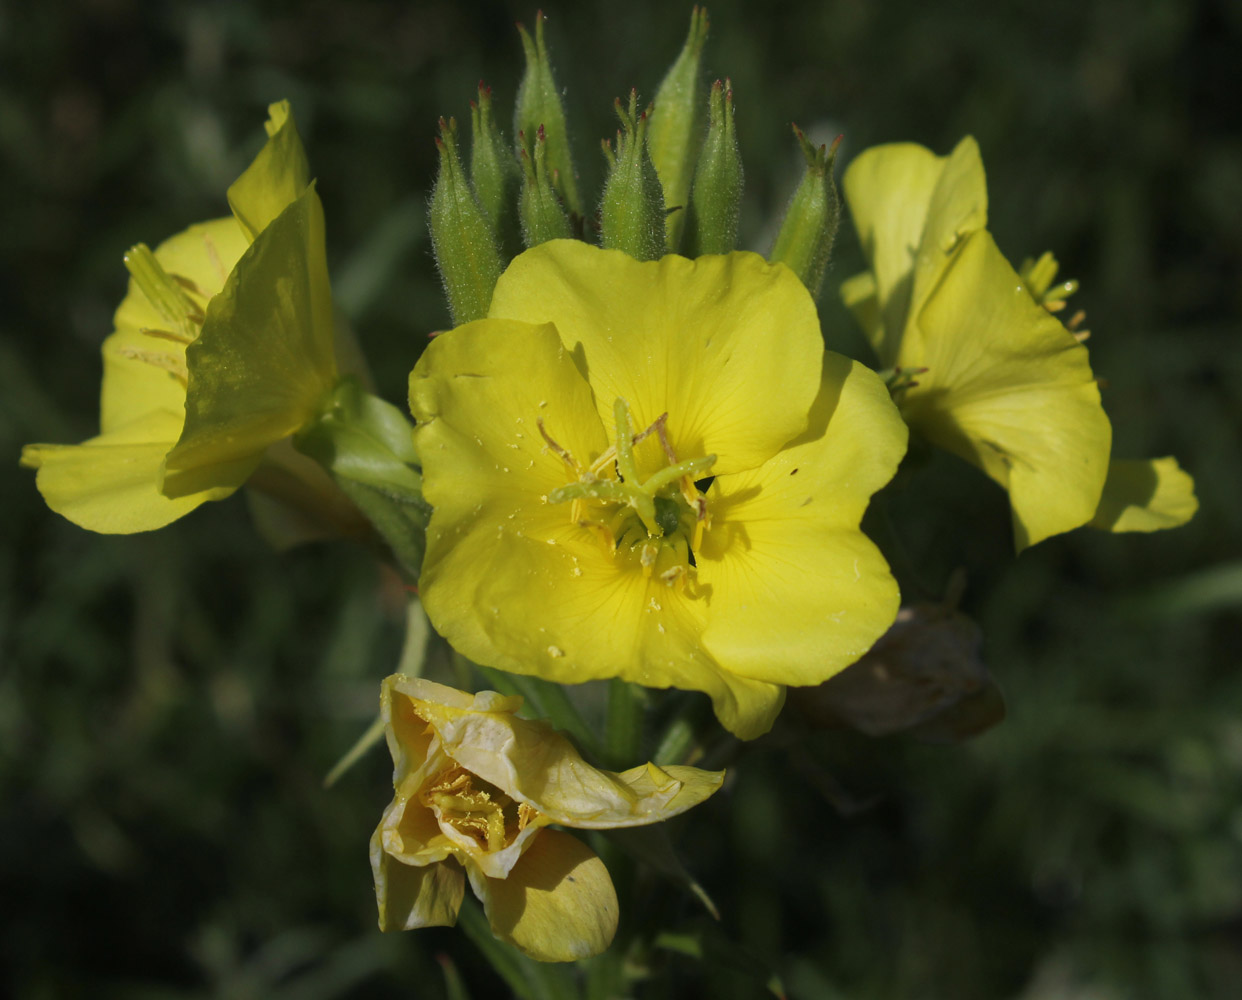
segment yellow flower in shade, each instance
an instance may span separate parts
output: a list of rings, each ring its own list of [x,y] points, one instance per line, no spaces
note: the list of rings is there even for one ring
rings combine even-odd
[[[228,190],[233,216],[196,225],[151,250],[140,244],[125,256],[132,280],[115,317],[115,332],[104,341],[100,435],[79,445],[30,445],[23,450],[22,463],[38,469],[37,485],[50,507],[81,526],[104,533],[128,533],[159,528],[207,501],[229,496],[251,475],[267,449],[306,424],[337,379],[331,299],[325,256],[323,212],[289,108],[284,102],[271,106],[267,142],[250,167]]]
[[[1115,532],[1148,532],[1176,527],[1188,522],[1199,509],[1192,477],[1182,470],[1175,457],[1167,456],[1158,459],[1140,460],[1112,459],[1099,505],[1088,527]],[[1056,282],[1059,264],[1049,251],[1038,258],[1025,261],[1019,273],[1030,294],[1050,312],[1060,314],[1065,307],[1067,298],[1078,289],[1077,280]],[[1086,313],[1079,311],[1070,316],[1066,326],[1081,343],[1089,337],[1089,332],[1080,327]]]
[[[906,430],[881,381],[864,367],[823,349],[815,305],[792,271],[748,253],[642,262],[576,241],[551,241],[518,256],[497,283],[488,317],[435,338],[410,376],[410,396],[431,516],[420,591],[431,622],[459,651],[479,663],[568,683],[616,677],[651,687],[706,691],[723,726],[744,739],[768,730],[784,699],[784,686],[817,684],[856,660],[894,620],[898,590],[881,555],[858,528],[871,494],[890,479],[905,449]]]
[[[841,295],[860,320],[884,367],[897,370],[898,386],[899,405],[906,420],[929,440],[978,466],[1009,492],[1018,549],[1087,523],[1096,515],[1108,471],[1112,432],[1085,349],[1059,321],[1037,303],[985,229],[987,202],[984,174],[976,143],[968,137],[946,158],[915,144],[886,145],[864,151],[845,171],[843,187],[870,269],[844,283]]]
[[[618,774],[587,765],[567,739],[545,722],[517,718],[523,699],[485,691],[472,695],[422,679],[395,675],[382,682],[381,712],[394,765],[394,796],[371,840],[371,859],[382,931],[455,924],[467,880],[482,903],[494,934],[540,961],[568,961],[595,956],[609,946],[616,929],[619,904],[606,868],[594,852],[574,836],[549,825],[599,830],[663,822],[705,800],[719,788],[724,774],[685,766],[642,765]]]

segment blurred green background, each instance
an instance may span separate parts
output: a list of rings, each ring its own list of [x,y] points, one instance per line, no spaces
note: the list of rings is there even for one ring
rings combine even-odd
[[[744,243],[760,251],[800,169],[790,120],[824,142],[843,132],[842,163],[873,142],[915,139],[945,154],[965,132],[978,137],[989,176],[992,229],[1012,260],[1053,248],[1081,290],[1119,456],[1176,455],[1197,478],[1202,510],[1190,527],[1156,536],[1063,535],[1013,559],[1005,496],[979,473],[938,458],[899,503],[906,548],[930,597],[959,565],[968,571],[964,607],[985,629],[984,655],[1008,697],[1008,720],[958,748],[822,732],[747,746],[729,788],[673,830],[683,856],[722,909],[721,931],[737,948],[704,961],[659,951],[639,996],[751,996],[777,971],[791,996],[814,998],[1233,998],[1242,984],[1242,455],[1242,139],[1237,122],[1242,6],[1189,0],[1062,0],[1026,5],[849,1],[757,4],[713,2],[708,72],[733,78],[747,179]],[[335,297],[357,330],[383,395],[397,403],[426,334],[447,325],[424,225],[438,115],[466,118],[477,79],[493,84],[503,122],[511,109],[522,53],[512,24],[534,10],[509,4],[324,0],[295,3],[88,0],[0,6],[0,448],[9,469],[0,484],[0,989],[17,998],[451,997],[442,968],[456,967],[475,998],[505,994],[463,934],[447,929],[381,937],[376,926],[365,843],[390,793],[388,759],[377,750],[328,793],[320,778],[374,715],[378,680],[396,664],[402,630],[400,589],[360,549],[313,547],[278,556],[257,545],[242,498],[208,506],[156,535],[93,537],[47,512],[16,455],[26,441],[78,441],[96,432],[100,345],[124,288],[123,250],[226,212],[224,190],[261,144],[266,103],[291,98],[327,210]],[[690,10],[674,3],[549,4],[549,37],[588,189],[597,189],[613,99],[635,85],[648,97],[680,46]],[[846,224],[820,306],[829,345],[866,357],[834,290],[861,262]],[[697,926],[693,899],[658,888],[669,927]]]

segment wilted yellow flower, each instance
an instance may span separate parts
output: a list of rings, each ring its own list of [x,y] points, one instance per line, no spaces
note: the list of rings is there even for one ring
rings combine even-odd
[[[567,961],[591,957],[608,947],[616,930],[619,904],[606,868],[592,850],[571,834],[547,828],[553,824],[581,829],[632,827],[664,821],[703,801],[719,788],[724,774],[685,766],[642,765],[618,774],[597,769],[585,763],[567,739],[545,722],[517,718],[523,699],[485,691],[473,695],[422,679],[395,675],[382,682],[381,712],[394,765],[394,796],[371,840],[371,859],[382,931],[455,924],[467,879],[483,905],[494,933],[540,961]]]
[[[150,251],[142,244],[125,255],[132,280],[115,317],[115,332],[105,340],[100,435],[79,445],[29,445],[23,450],[22,463],[38,469],[37,485],[50,507],[79,525],[103,533],[129,533],[161,527],[203,503],[230,495],[251,475],[267,449],[305,425],[337,378],[332,310],[325,255],[323,211],[286,101],[271,106],[266,146],[228,192],[233,216],[193,226]]]
[[[975,140],[966,137],[947,158],[914,144],[885,145],[864,151],[847,169],[842,184],[870,269],[844,283],[841,294],[863,326],[885,368],[917,373],[914,384],[896,390],[903,417],[929,440],[976,465],[1009,492],[1018,549],[1089,522],[1097,511],[1108,470],[1111,433],[1085,347],[1033,298],[986,230],[987,199],[983,169]]]
[[[746,253],[644,262],[575,241],[549,241],[519,256],[498,281],[488,317],[434,339],[410,377],[410,396],[431,516],[420,590],[431,623],[462,653],[479,663],[567,683],[617,676],[643,685],[705,691],[725,728],[750,739],[770,728],[789,684],[816,684],[856,660],[894,620],[898,590],[880,553],[858,528],[871,494],[891,478],[906,445],[906,430],[878,377],[864,367],[823,349],[814,301],[791,270]]]

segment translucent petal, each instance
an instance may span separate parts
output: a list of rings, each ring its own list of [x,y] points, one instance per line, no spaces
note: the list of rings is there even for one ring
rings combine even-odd
[[[269,139],[249,167],[228,189],[229,205],[251,242],[295,200],[301,196],[310,182],[308,162],[287,101],[282,101],[269,106],[269,120],[265,124]]]
[[[601,420],[611,427],[613,402],[619,397],[627,400],[641,429],[667,411],[670,440],[679,458],[717,454],[717,474],[756,467],[805,427],[805,416],[818,388],[817,370],[822,341],[814,302],[793,273],[752,253],[687,259],[673,254],[654,262],[639,262],[618,251],[600,250],[577,240],[554,240],[517,257],[496,284],[489,316],[554,324],[594,389]]]
[[[154,409],[182,412],[186,389],[169,372],[124,352],[165,352],[184,363],[184,345],[141,332],[145,329],[159,329],[164,325],[158,313],[132,281],[114,317],[115,332],[103,343],[104,376],[101,394],[101,429],[105,432],[128,423]],[[217,294],[247,245],[236,220],[231,217],[192,226],[160,244],[153,253],[167,273],[187,279],[204,297],[194,296],[205,308],[205,299]]]
[[[900,601],[897,587],[881,554],[858,527],[871,495],[891,478],[905,451],[907,431],[881,380],[865,367],[833,353],[825,353],[822,386],[807,433],[755,471],[716,479],[712,504],[713,524],[698,555],[700,583],[711,592],[709,617],[703,633],[703,645],[729,671],[752,678],[794,685],[817,684],[857,660],[893,622]]]
[[[909,422],[935,443],[977,465],[1009,491],[1018,550],[1047,537],[1083,525],[1095,515],[1108,469],[1111,434],[1085,348],[1053,317],[1035,303],[985,230],[973,234],[959,251],[950,270],[917,318],[926,350],[920,362],[929,369],[903,399],[902,409]]]
[[[606,949],[615,935],[619,910],[616,894],[605,866],[591,849],[570,834],[555,830],[542,830],[506,879],[489,879],[470,871],[472,887],[481,900],[494,933],[532,958],[545,962],[572,961],[593,957]]]
[[[471,708],[441,702],[436,691],[428,689],[428,682],[395,676],[384,681],[390,698],[404,695],[411,699],[413,711],[435,729],[443,752],[450,758],[518,800],[531,805],[551,821],[578,828],[591,829],[636,826],[665,820],[698,804],[719,788],[724,774],[687,767],[659,768],[647,764],[621,774],[600,770],[585,762],[569,740],[545,721],[524,720],[513,713],[520,704],[487,691],[480,694]],[[479,708],[479,698],[489,699]]]
[[[1188,522],[1199,509],[1192,477],[1182,470],[1174,456],[1148,460],[1112,460],[1100,504],[1090,523],[1091,527],[1114,532],[1148,532],[1176,527]]]
[[[267,447],[300,429],[312,416],[336,377],[331,299],[325,256],[322,206],[312,187],[266,228],[241,259],[222,292],[210,303],[201,334],[186,350],[189,379],[185,426],[176,447],[168,454],[164,490],[173,496],[185,490],[178,473],[255,456]]]

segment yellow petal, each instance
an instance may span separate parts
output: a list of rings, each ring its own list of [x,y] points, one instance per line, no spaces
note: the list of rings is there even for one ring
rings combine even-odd
[[[259,457],[266,447],[294,433],[309,421],[336,379],[331,298],[326,265],[322,205],[312,187],[266,228],[241,259],[222,292],[211,301],[201,334],[186,350],[189,379],[185,426],[176,447],[168,454],[164,490],[172,497],[195,486],[194,470]]]
[[[101,397],[101,429],[105,432],[129,423],[155,408],[180,413],[184,408],[185,388],[170,372],[133,355],[139,353],[167,354],[184,365],[184,345],[142,331],[159,330],[166,324],[132,279],[114,318],[115,332],[103,342],[104,376]],[[153,254],[167,273],[187,279],[201,294],[192,297],[205,308],[206,300],[219,292],[247,244],[236,220],[231,217],[195,225],[158,245]]]
[[[470,871],[472,886],[482,901],[494,934],[538,961],[557,962],[585,959],[604,952],[615,935],[619,910],[616,894],[606,868],[593,851],[570,834],[555,830],[542,830],[505,879],[490,879]]]
[[[204,502],[223,498],[237,489],[244,477],[239,469],[232,469],[233,476],[208,488],[170,500],[158,490],[162,463],[180,427],[181,415],[157,409],[125,425],[77,445],[29,445],[23,450],[22,464],[38,468],[37,486],[50,508],[80,526],[101,533],[131,533],[156,529],[170,523]]]
[[[539,422],[560,446],[586,466],[608,447],[608,438],[596,412],[590,389],[551,326],[481,319],[433,339],[410,375],[410,407],[417,421],[416,448],[425,457],[424,495],[436,511],[430,531],[472,515],[479,498],[505,506],[506,514],[544,507],[541,497],[574,479],[565,461],[550,448],[539,429]]]
[[[1176,527],[1188,522],[1199,509],[1192,477],[1182,470],[1174,456],[1150,460],[1112,460],[1100,503],[1090,527],[1115,532],[1148,532]]]
[[[282,101],[269,106],[269,120],[265,124],[269,139],[249,167],[228,189],[229,204],[251,242],[296,199],[302,195],[310,181],[307,159],[287,101]]]
[[[1059,322],[1034,302],[986,230],[969,237],[917,319],[925,352],[919,362],[929,369],[906,394],[902,406],[906,419],[930,440],[975,464],[1009,491],[1018,550],[1081,525],[1094,517],[1108,469],[1111,433],[1086,351]]]
[[[462,870],[453,862],[444,862],[416,865],[401,862],[383,850],[378,829],[371,842],[371,862],[381,931],[407,930],[430,926],[454,926],[464,893],[465,880]]]
[[[985,179],[976,141],[966,136],[948,157],[939,157],[917,144],[892,144],[870,148],[854,160],[843,176],[842,188],[873,275],[880,322],[863,323],[884,368],[905,363],[903,349],[911,349],[909,322],[935,287],[960,239],[986,225],[987,200]],[[857,302],[860,298],[855,288],[850,291]]]
[[[602,250],[573,239],[547,242],[517,257],[497,282],[489,316],[553,324],[590,381],[603,424],[611,428],[614,401],[620,396],[631,405],[637,427],[645,427],[667,411],[669,436],[677,456],[717,455],[717,475],[758,466],[805,427],[805,416],[818,388],[817,366],[822,344],[815,303],[792,271],[749,253],[687,259],[674,254],[653,262],[639,262],[618,251]]]
[[[703,633],[703,644],[727,670],[752,678],[793,685],[817,684],[857,660],[893,622],[899,603],[898,589],[881,554],[858,527],[871,495],[891,478],[906,448],[906,427],[878,376],[861,365],[827,351],[824,356],[822,385],[807,434],[753,472],[716,478],[721,501],[712,505],[715,520],[699,554],[699,580],[711,593],[711,613]]]

